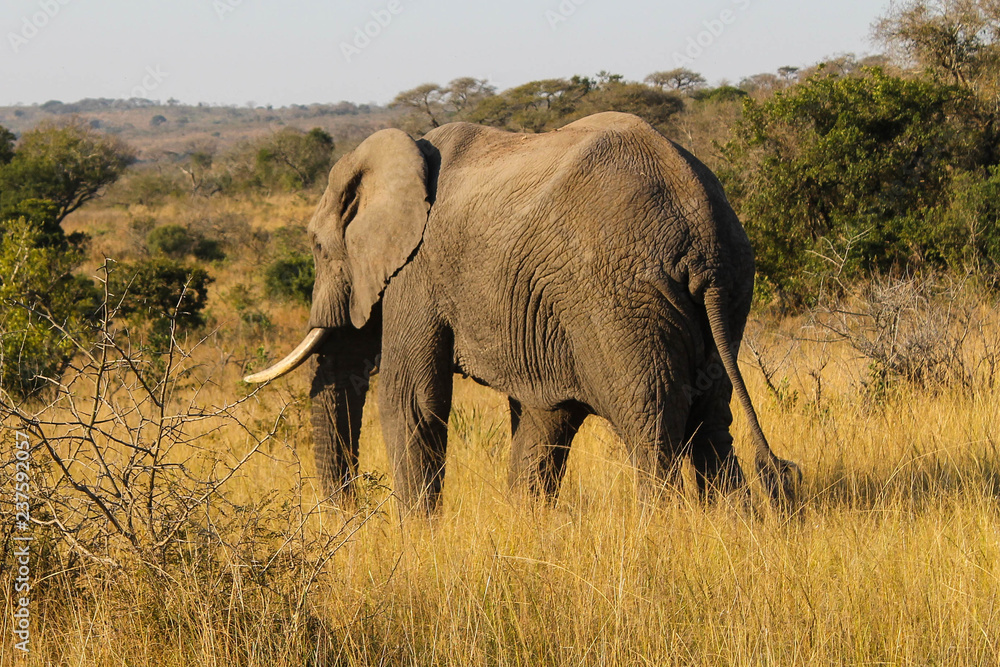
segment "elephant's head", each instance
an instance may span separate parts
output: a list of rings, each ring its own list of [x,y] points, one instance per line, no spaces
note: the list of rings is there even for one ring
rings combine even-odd
[[[427,190],[427,168],[424,155],[413,140],[401,130],[387,129],[373,134],[353,151],[340,159],[331,170],[328,186],[308,227],[313,247],[316,274],[310,318],[310,332],[298,347],[283,360],[265,371],[247,377],[246,382],[264,382],[281,376],[297,367],[317,349],[331,329],[350,326],[360,328],[367,322],[389,281],[413,256],[421,242],[430,207]]]

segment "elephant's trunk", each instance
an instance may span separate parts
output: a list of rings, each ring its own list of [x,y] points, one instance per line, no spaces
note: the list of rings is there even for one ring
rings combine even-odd
[[[292,371],[304,362],[319,347],[329,334],[330,329],[320,328],[313,328],[296,348],[283,359],[266,370],[246,376],[243,380],[248,383],[261,383],[276,379]]]

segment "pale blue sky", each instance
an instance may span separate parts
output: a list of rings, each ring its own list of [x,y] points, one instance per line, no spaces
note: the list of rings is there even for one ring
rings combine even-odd
[[[612,71],[639,80],[652,71],[674,68],[677,57],[696,56],[682,63],[715,83],[791,65],[802,66],[839,53],[871,54],[877,48],[869,42],[870,25],[888,4],[886,0],[841,0],[834,2],[791,0],[730,0],[643,2],[636,0],[510,0],[491,2],[448,0],[169,0],[2,0],[0,20],[0,104],[71,101],[86,97],[128,97],[137,91],[152,99],[177,98],[184,102],[284,104],[340,101],[387,103],[398,91],[429,81],[444,83],[458,76],[486,77],[501,89],[535,79]],[[387,25],[368,25],[376,36],[345,56],[344,49],[374,16]]]

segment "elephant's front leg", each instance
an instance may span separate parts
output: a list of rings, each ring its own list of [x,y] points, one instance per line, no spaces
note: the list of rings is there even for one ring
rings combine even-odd
[[[313,362],[314,374],[311,390],[311,420],[316,468],[325,495],[345,500],[353,495],[353,481],[357,473],[358,444],[370,375],[377,366],[379,351],[378,328],[379,322],[375,322],[361,330],[346,330],[333,332]]]
[[[384,438],[394,479],[394,492],[404,511],[422,509],[429,514],[436,508],[443,484],[448,421],[451,406],[453,357],[451,332],[443,327],[420,321],[419,316],[409,313],[399,313],[399,319],[391,319],[387,307],[386,326],[380,370],[379,406]]]
[[[534,495],[544,494],[551,499],[555,498],[565,471],[571,442],[586,416],[586,411],[582,406],[551,410],[541,410],[524,407],[512,397],[509,401],[511,413],[511,430],[512,436],[509,481],[512,488],[525,490]]]

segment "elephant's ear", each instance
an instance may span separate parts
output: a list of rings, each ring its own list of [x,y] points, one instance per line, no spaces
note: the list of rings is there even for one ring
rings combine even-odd
[[[347,184],[342,191],[342,206],[348,269],[351,283],[350,316],[355,327],[360,328],[368,321],[372,309],[391,279],[410,259],[420,244],[428,216],[430,205],[427,200],[426,162],[416,143],[404,131],[387,129],[370,136],[353,152]]]

